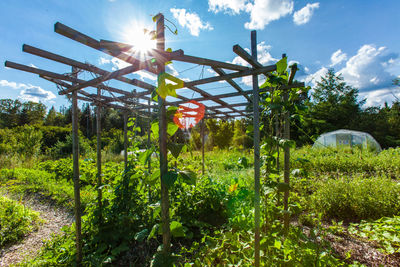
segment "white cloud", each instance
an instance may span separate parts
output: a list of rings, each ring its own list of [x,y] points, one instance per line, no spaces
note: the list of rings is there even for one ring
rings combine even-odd
[[[37,102],[42,101],[40,100],[48,101],[52,99],[54,99],[57,97],[51,91],[47,91],[38,86],[33,86],[26,89],[21,90],[19,97],[20,99],[28,101]]]
[[[245,28],[250,29],[264,29],[266,25],[273,21],[277,20],[293,12],[293,5],[294,5],[292,0],[254,0],[254,3],[248,3],[246,7],[246,11],[250,14],[250,22],[245,22]]]
[[[188,28],[192,36],[199,36],[200,30],[213,30],[213,27],[207,22],[203,22],[198,15],[199,14],[187,12],[186,9],[181,9],[171,8],[170,11],[173,15],[178,21],[181,26],[184,27]]]
[[[155,74],[151,73],[148,72],[143,70],[140,70],[134,73],[140,76],[140,80],[144,81],[144,79],[152,80],[153,81],[157,80],[157,76]]]
[[[337,72],[341,73],[347,83],[361,90],[369,90],[390,86],[394,77],[387,69],[394,64],[395,60],[393,58],[398,59],[398,55],[390,54],[386,47],[381,47],[377,48],[372,45],[364,45],[358,50],[357,54],[350,58],[346,63],[345,67]]]
[[[389,104],[396,98],[400,99],[400,90],[392,90],[395,88],[383,88],[383,89],[366,92],[362,92],[359,94],[361,99],[366,99],[365,107],[380,106],[382,106],[385,102]]]
[[[6,87],[10,87],[14,89],[28,88],[30,86],[22,83],[10,82],[6,80],[0,80],[0,86]]]
[[[111,63],[111,59],[103,57],[100,57],[98,61],[100,65],[103,65]]]
[[[294,4],[293,0],[209,0],[209,11],[216,13],[222,11],[229,14],[234,15],[238,14],[243,11],[250,14],[250,22],[246,22],[244,26],[248,29],[264,29],[266,25],[273,21],[292,13]]]
[[[308,85],[314,86],[319,82],[321,81],[321,77],[325,76],[328,71],[328,68],[324,67],[322,67],[322,68],[315,72],[316,73],[309,74],[309,75],[305,77],[304,82]]]
[[[20,93],[19,98],[20,98],[27,101],[39,102],[41,100],[48,101],[56,98],[55,94],[50,91],[47,91],[38,86],[36,86],[29,84],[18,83],[14,82],[10,82],[6,80],[0,80],[0,86],[13,88],[14,89],[22,89]]]
[[[331,59],[332,63],[330,66],[334,66],[336,62],[345,62],[345,66],[335,73],[337,74],[341,74],[347,84],[356,88],[359,89],[359,93],[360,99],[367,99],[365,106],[378,106],[386,102],[391,103],[394,99],[393,93],[399,98],[400,91],[391,84],[393,80],[400,71],[400,58],[398,54],[390,52],[386,47],[377,47],[373,45],[363,45],[354,56],[350,57],[347,61],[347,57],[340,49],[333,54]],[[305,82],[313,86],[321,79],[320,77],[325,75],[328,69],[323,65],[317,72],[310,74],[305,78]]]
[[[347,54],[342,52],[342,50],[340,49],[338,50],[332,54],[331,59],[331,64],[330,66],[332,67],[338,64],[339,64],[344,61],[347,60]]]
[[[242,11],[246,9],[246,5],[248,4],[249,0],[210,0],[208,1],[209,7],[209,11],[211,11],[215,13],[222,12],[230,14],[238,14]]]
[[[293,16],[293,20],[296,25],[302,25],[308,23],[313,15],[315,9],[319,8],[319,2],[318,2],[311,4],[309,3],[304,7],[301,9],[295,12]]]

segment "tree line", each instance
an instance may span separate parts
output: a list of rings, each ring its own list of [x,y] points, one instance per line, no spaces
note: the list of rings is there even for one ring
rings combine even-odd
[[[330,69],[325,76],[321,78],[307,95],[302,98],[300,106],[303,106],[301,119],[295,117],[291,119],[291,137],[299,146],[312,143],[320,134],[339,129],[347,129],[363,131],[372,135],[384,148],[400,146],[400,102],[398,98],[390,105],[386,103],[381,107],[370,107],[364,108],[365,100],[359,98],[359,90],[345,83],[342,76],[335,73],[334,69]],[[53,106],[48,111],[44,103],[26,102],[9,99],[0,99],[0,129],[6,128],[10,129],[26,125],[33,125],[51,137],[51,132],[61,132],[64,137],[58,137],[64,141],[71,128],[71,107],[61,107],[58,112]],[[248,148],[252,146],[251,119],[243,119],[226,121],[213,119],[207,119],[205,133],[207,137],[206,147],[210,150],[214,147],[225,148],[232,146]],[[122,138],[123,120],[123,113],[119,110],[108,108],[101,108],[101,120],[102,132],[105,139]],[[93,140],[96,133],[96,124],[95,113],[97,107],[93,107],[88,104],[83,104],[79,110],[79,127],[81,135],[89,140]],[[190,132],[192,147],[197,148],[201,147],[200,126],[196,125]],[[144,136],[148,128],[148,122],[137,116],[137,125],[141,130],[140,135]],[[47,145],[49,147],[57,142],[57,138],[50,138]],[[394,86],[400,86],[400,81],[397,79],[393,81]],[[271,114],[262,114],[262,119],[267,120]]]

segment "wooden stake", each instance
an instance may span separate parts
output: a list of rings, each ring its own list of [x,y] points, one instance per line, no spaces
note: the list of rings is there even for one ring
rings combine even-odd
[[[255,194],[254,204],[255,208],[255,253],[254,266],[259,267],[260,265],[260,149],[259,110],[259,94],[258,79],[258,75],[252,75],[253,89],[253,112],[254,116],[253,120],[254,132],[254,172]],[[251,47],[252,57],[256,62],[257,58],[257,48],[256,31],[251,31]]]
[[[127,169],[128,163],[128,150],[127,152],[128,146],[127,127],[127,122],[128,118],[127,117],[127,113],[125,112],[123,113],[124,127],[124,163],[125,169]]]
[[[78,108],[77,93],[76,91],[72,93],[72,130],[73,152],[73,171],[74,191],[75,213],[75,219],[76,241],[76,250],[77,248],[76,261],[77,265],[80,266],[82,262],[82,248],[81,225],[81,214],[80,191],[79,168],[79,147],[78,124]],[[77,77],[77,69],[73,67],[72,70],[73,75]]]
[[[201,136],[202,142],[201,140],[202,146],[202,175],[206,174],[205,173],[205,155],[204,151],[205,147],[205,138],[204,134],[205,122],[204,123],[205,118],[203,118],[201,122]]]
[[[162,177],[166,175],[168,171],[167,150],[167,126],[166,115],[165,100],[158,96],[159,118],[159,132],[160,166],[161,188],[161,215],[162,221],[163,243],[163,253],[165,256],[169,255],[170,247],[170,239],[169,196],[168,187],[163,181]],[[161,13],[157,15],[157,49],[164,51],[165,49],[164,17]],[[165,72],[165,62],[161,61],[162,62],[158,62],[158,74]]]
[[[97,184],[98,198],[98,202],[100,213],[99,220],[101,224],[102,218],[102,192],[101,188],[102,184],[102,177],[101,148],[101,105],[97,105],[96,112],[96,125],[97,145]],[[99,99],[101,95],[101,89],[97,87],[97,95]]]

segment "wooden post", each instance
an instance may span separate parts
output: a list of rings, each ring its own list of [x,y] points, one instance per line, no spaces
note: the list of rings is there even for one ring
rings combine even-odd
[[[205,171],[205,155],[204,151],[205,147],[205,138],[204,134],[205,122],[204,123],[205,118],[203,118],[201,122],[201,129],[202,149],[201,147],[202,151],[202,175],[204,175]]]
[[[102,191],[100,187],[102,186],[102,177],[101,148],[101,106],[98,102],[96,110],[96,125],[97,145],[97,184],[98,198],[98,202],[100,213],[100,224],[102,220]],[[97,94],[99,101],[100,99],[101,93],[101,89],[97,87]]]
[[[123,114],[124,126],[124,163],[125,169],[127,169],[128,163],[128,150],[127,152],[128,146],[127,128],[127,113],[125,110]]]
[[[165,100],[158,96],[159,118],[159,139],[160,161],[161,192],[161,217],[162,221],[163,243],[163,251],[164,255],[169,255],[170,247],[170,233],[169,210],[169,194],[167,185],[163,181],[162,177],[167,174],[168,170],[167,151],[167,126],[166,115]],[[157,49],[163,51],[165,50],[165,42],[164,21],[164,17],[161,13],[157,15]],[[165,63],[162,59],[158,59],[158,74],[165,72]]]
[[[78,110],[77,91],[72,92],[72,130],[73,152],[73,171],[74,191],[75,213],[75,220],[76,242],[76,250],[77,248],[76,261],[77,265],[80,266],[82,262],[82,248],[81,225],[81,209],[80,196],[79,163],[79,147],[78,124]],[[72,72],[75,77],[78,76],[76,68],[72,67]]]
[[[287,144],[284,148],[284,183],[290,184],[290,148]],[[290,217],[288,211],[288,206],[289,190],[288,190],[284,192],[284,197],[283,201],[284,207],[284,231],[286,235],[289,229]],[[289,140],[290,138],[290,113],[288,109],[287,109],[284,114],[283,119],[284,119],[284,123],[283,136],[285,140]],[[285,93],[284,94],[284,102],[287,102],[289,99],[289,89],[286,89]],[[288,84],[292,83],[295,71],[294,72],[292,71],[289,79]],[[286,54],[282,54],[282,58],[286,57]]]
[[[147,148],[150,149],[151,145],[151,106],[151,98],[149,98],[148,101],[148,108],[149,120],[147,141]],[[148,169],[149,173],[151,173],[151,156],[148,162]]]
[[[258,75],[252,75],[253,91],[253,109],[254,147],[254,173],[255,195],[254,201],[255,211],[255,253],[254,266],[259,267],[260,265],[260,149],[259,110],[259,94],[258,79]],[[252,58],[257,62],[257,46],[256,31],[251,31],[251,48]]]

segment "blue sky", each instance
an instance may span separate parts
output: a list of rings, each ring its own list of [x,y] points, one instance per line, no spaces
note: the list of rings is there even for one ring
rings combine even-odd
[[[55,22],[60,22],[94,38],[134,43],[135,29],[155,29],[151,17],[161,11],[178,29],[178,35],[167,32],[167,47],[184,50],[185,54],[244,64],[231,49],[233,45],[238,44],[245,48],[250,47],[250,30],[257,29],[259,61],[265,65],[272,64],[286,52],[289,61],[299,62],[301,69],[296,78],[312,85],[331,67],[342,74],[347,83],[359,89],[361,98],[367,98],[366,106],[382,105],[386,101],[391,103],[395,96],[400,97],[400,90],[392,85],[392,80],[400,75],[399,19],[400,1],[395,0],[374,1],[370,0],[301,1],[293,0],[211,0],[205,1],[195,0],[167,1],[107,0],[71,0],[67,1],[55,0],[1,0],[0,5],[0,50],[0,61],[8,60],[60,73],[66,73],[71,71],[68,66],[21,52],[22,44],[27,44],[83,62],[88,62],[110,71],[126,66],[123,62],[113,60],[108,56],[55,33],[53,27]],[[49,106],[54,105],[58,107],[69,104],[65,97],[58,95],[56,86],[32,74],[0,67],[0,98],[40,101]],[[191,80],[216,75],[208,68],[196,67],[191,70],[186,70],[194,65],[176,62],[168,68],[171,73],[183,79]],[[224,83],[216,83],[203,87],[213,94],[218,94],[233,91]],[[128,75],[154,84],[155,77],[144,72]],[[109,85],[128,90],[135,89],[122,83],[110,82]],[[236,80],[246,89],[250,83],[249,78]],[[242,98],[233,98],[226,101],[232,103],[243,102]],[[83,73],[79,78],[92,79],[91,73]],[[187,92],[181,92],[190,98],[198,96]],[[167,24],[174,29],[174,25]]]

